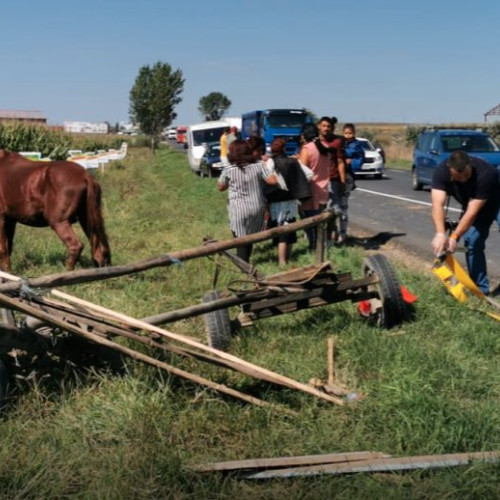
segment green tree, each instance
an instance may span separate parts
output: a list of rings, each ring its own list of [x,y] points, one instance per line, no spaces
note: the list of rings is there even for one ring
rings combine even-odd
[[[199,103],[198,110],[205,120],[219,120],[230,107],[232,103],[225,95],[219,92],[212,92],[207,95],[200,98]]]
[[[169,126],[176,117],[175,106],[183,100],[180,96],[184,87],[183,72],[179,69],[173,70],[171,66],[166,63],[158,62],[151,67],[147,65],[140,68],[139,73],[130,92],[130,108],[129,113],[132,121],[140,126],[141,131],[151,138],[151,147],[154,152],[164,128]]]

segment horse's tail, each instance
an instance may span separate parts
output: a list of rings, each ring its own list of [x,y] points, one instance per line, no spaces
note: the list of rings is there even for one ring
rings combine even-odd
[[[104,220],[102,214],[101,199],[102,195],[101,188],[97,181],[89,174],[87,177],[86,202],[86,212],[85,210],[86,225],[82,224],[84,230],[89,240],[91,247],[91,252],[94,260],[99,267],[111,265],[111,253],[105,229]]]

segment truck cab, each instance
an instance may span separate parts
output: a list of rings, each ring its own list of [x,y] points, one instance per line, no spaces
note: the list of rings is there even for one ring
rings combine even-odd
[[[300,145],[300,135],[303,125],[313,121],[311,115],[304,109],[269,109],[247,112],[242,115],[242,137],[246,139],[253,135],[257,134],[265,140],[266,144],[266,149],[269,153],[271,142],[276,138],[282,138],[287,141],[286,148],[287,155],[292,155],[298,152]]]

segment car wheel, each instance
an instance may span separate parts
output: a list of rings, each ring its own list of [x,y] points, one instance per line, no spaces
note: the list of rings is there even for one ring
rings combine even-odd
[[[211,167],[209,165],[208,170],[208,176],[209,178],[213,178],[214,177],[214,173]]]
[[[416,191],[422,190],[423,186],[423,185],[419,180],[418,174],[415,168],[412,171],[412,189]]]
[[[205,172],[204,172],[202,167],[200,167],[199,174],[200,178],[204,178],[205,176]]]
[[[378,293],[378,298],[370,299],[371,313],[368,318],[382,328],[389,328],[401,324],[406,316],[406,305],[404,301],[399,281],[392,266],[386,257],[381,254],[375,254],[364,259],[363,264],[363,274],[366,276],[376,275],[379,281],[372,288]]]
[[[382,179],[383,175],[382,173],[376,173],[378,174],[374,174],[374,178],[377,179]]]
[[[214,348],[222,351],[226,351],[229,349],[231,338],[231,325],[228,308],[207,312],[204,316],[205,328],[209,345]],[[221,293],[215,289],[204,294],[202,300],[203,303],[209,303],[221,298]]]

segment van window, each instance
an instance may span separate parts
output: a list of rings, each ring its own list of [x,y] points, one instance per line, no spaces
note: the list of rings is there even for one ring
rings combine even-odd
[[[215,128],[202,130],[196,130],[192,131],[193,142],[193,146],[200,146],[205,143],[209,144],[219,142],[221,136],[223,132],[226,127]]]

